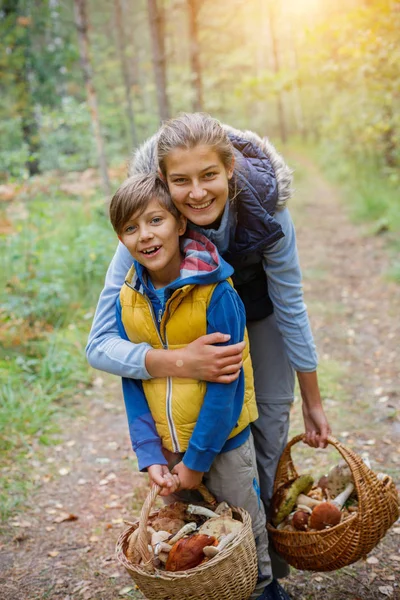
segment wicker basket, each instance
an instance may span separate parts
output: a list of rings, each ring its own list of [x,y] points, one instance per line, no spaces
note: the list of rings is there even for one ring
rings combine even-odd
[[[376,474],[368,468],[359,456],[344,446],[333,437],[329,437],[327,442],[336,448],[348,464],[352,473],[358,498],[358,511],[348,519],[332,528],[316,532],[292,532],[276,529],[269,523],[267,527],[277,552],[291,565],[300,570],[321,571],[332,571],[353,563],[368,554],[378,543],[389,528],[399,518],[399,495],[389,475],[382,481],[378,479]],[[279,462],[274,487],[274,492],[281,485],[298,476],[291,457],[291,447],[303,439],[302,434],[292,439],[286,447]]]
[[[157,569],[153,565],[153,557],[148,548],[146,530],[147,522],[155,500],[160,488],[154,485],[143,505],[139,521],[123,532],[117,543],[116,549],[117,559],[121,562],[145,596],[150,600],[247,600],[251,594],[255,586],[257,578],[257,558],[253,533],[252,532],[250,515],[244,509],[232,507],[235,518],[243,522],[244,526],[239,535],[218,554],[207,562],[192,569],[184,571],[172,572]],[[130,535],[139,527],[140,531],[138,537],[138,548],[143,562],[139,565],[131,563],[126,556],[126,552]]]

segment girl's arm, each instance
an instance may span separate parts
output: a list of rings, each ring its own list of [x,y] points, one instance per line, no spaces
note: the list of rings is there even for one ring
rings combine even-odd
[[[132,257],[126,248],[120,243],[107,272],[104,287],[99,300],[86,349],[87,358],[92,367],[124,377],[144,380],[153,377],[178,376],[222,383],[230,383],[239,377],[244,343],[222,347],[214,346],[214,344],[227,342],[227,336],[218,332],[208,336],[203,336],[182,350],[154,350],[147,344],[134,344],[127,340],[122,340],[119,334],[116,317],[116,301],[127,272],[132,264]]]
[[[285,236],[270,248],[265,251],[264,267],[268,278],[268,291],[274,306],[274,312],[278,326],[283,338],[290,362],[297,373],[303,401],[303,413],[305,425],[307,443],[313,446],[325,446],[327,437],[330,433],[330,428],[322,407],[316,372],[317,364],[317,355],[306,307],[303,300],[302,285],[302,279],[298,256],[294,226],[288,208],[275,213],[275,218],[281,225]]]

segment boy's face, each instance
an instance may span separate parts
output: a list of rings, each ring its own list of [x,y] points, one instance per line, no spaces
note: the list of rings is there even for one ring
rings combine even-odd
[[[166,281],[171,275],[173,281],[179,274],[179,270],[181,259],[179,244],[179,237],[186,231],[186,218],[181,215],[178,220],[155,199],[152,199],[142,214],[135,213],[123,227],[121,234],[118,236],[120,240],[127,248],[135,260],[136,260],[146,268],[154,284],[158,282],[164,285],[170,282]]]

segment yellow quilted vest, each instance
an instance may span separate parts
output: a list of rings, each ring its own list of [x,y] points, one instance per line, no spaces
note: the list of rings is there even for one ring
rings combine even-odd
[[[160,334],[157,327],[156,320],[150,299],[130,287],[135,271],[132,265],[121,290],[120,297],[122,322],[129,340],[135,343],[147,342],[155,349],[176,349],[181,348],[207,333],[206,311],[217,283],[206,285],[187,285],[174,291],[166,305],[160,326]],[[155,378],[143,381],[144,392],[159,435],[165,448],[174,452],[183,452],[187,449],[190,438],[199,414],[206,390],[206,382],[187,378],[169,377],[167,378]],[[247,331],[245,331],[246,346],[243,356],[243,365],[245,377],[245,395],[243,407],[238,422],[229,437],[234,437],[258,417],[254,389],[252,364],[250,358]]]

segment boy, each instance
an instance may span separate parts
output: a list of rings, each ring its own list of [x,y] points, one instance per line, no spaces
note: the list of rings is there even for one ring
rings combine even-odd
[[[252,369],[247,345],[243,355],[243,366],[239,378],[230,384],[210,383],[177,377],[160,378],[138,381],[123,378],[123,390],[133,448],[137,455],[140,470],[147,470],[151,480],[162,487],[161,495],[166,496],[177,490],[193,490],[203,481],[216,498],[244,508],[250,513],[256,541],[260,575],[253,598],[264,598],[263,589],[270,583],[271,574],[264,508],[259,496],[257,468],[250,426],[257,416]],[[110,204],[110,220],[120,240],[132,255],[134,262],[128,273],[117,304],[117,318],[122,337],[135,343],[147,343],[149,348],[172,349],[182,348],[206,333],[227,331],[233,344],[245,337],[245,313],[241,300],[227,279],[234,271],[219,255],[214,245],[199,233],[189,230],[184,238],[186,219],[177,211],[162,180],[153,174],[131,176],[117,191]],[[177,461],[171,475],[167,466]]]

